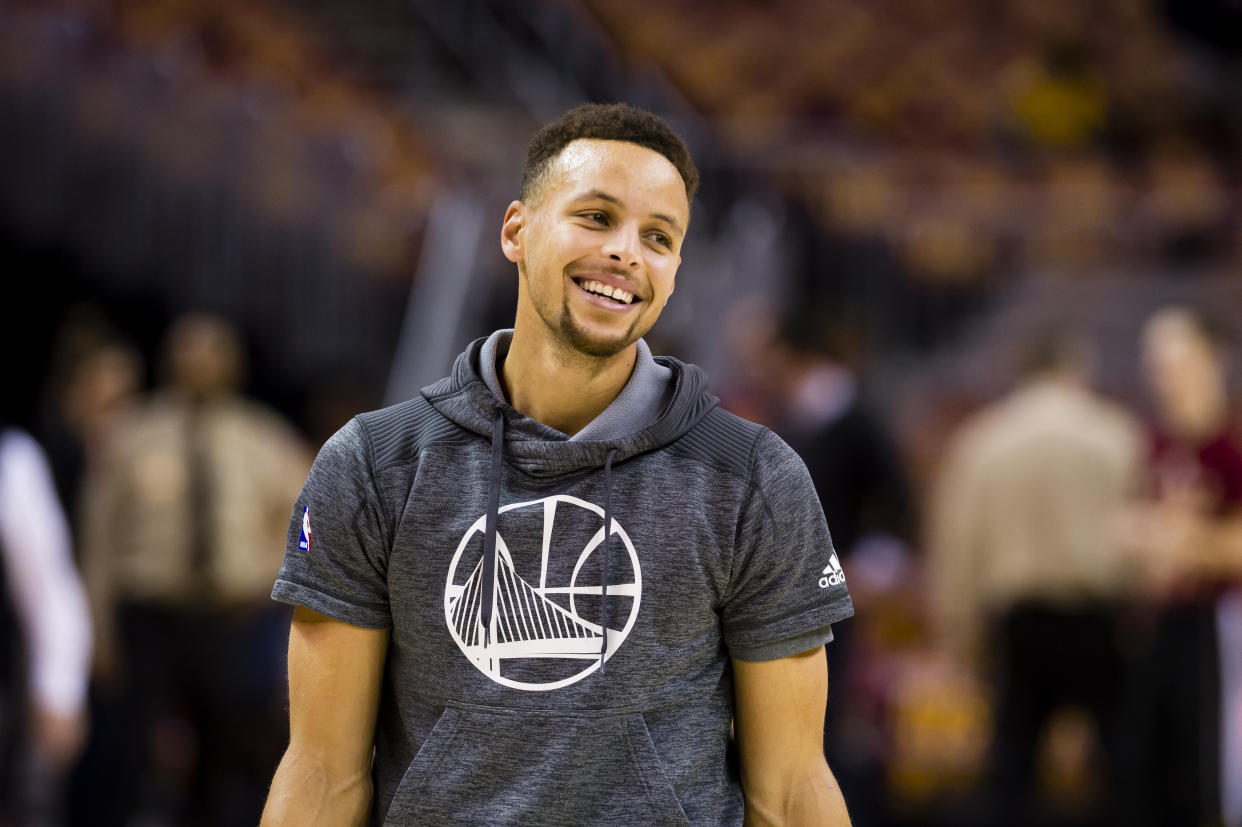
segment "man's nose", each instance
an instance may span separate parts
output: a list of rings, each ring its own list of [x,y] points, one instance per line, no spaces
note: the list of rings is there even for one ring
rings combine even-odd
[[[640,260],[639,235],[637,228],[623,225],[615,228],[605,241],[602,252],[611,259],[628,268],[637,266]]]

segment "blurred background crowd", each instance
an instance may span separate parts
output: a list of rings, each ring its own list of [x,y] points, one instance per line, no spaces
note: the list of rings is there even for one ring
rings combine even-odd
[[[704,365],[727,408],[773,427],[802,454],[814,477],[858,610],[829,646],[831,690],[824,745],[857,825],[1104,824],[1242,827],[1242,326],[1242,8],[1230,0],[809,1],[495,0],[0,0],[0,269],[10,308],[3,327],[4,407],[0,415],[0,824],[253,825],[284,742],[286,612],[268,600],[294,498],[317,447],[354,413],[404,399],[441,375],[466,342],[512,322],[517,280],[497,246],[501,212],[515,194],[526,141],[538,124],[585,100],[624,100],[662,114],[686,137],[704,174],[674,300],[650,337],[652,349]]]

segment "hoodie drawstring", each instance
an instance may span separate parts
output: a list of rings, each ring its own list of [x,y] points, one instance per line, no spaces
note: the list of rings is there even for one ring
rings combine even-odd
[[[503,458],[504,418],[502,411],[497,409],[493,422],[492,447],[482,566],[482,597],[480,611],[480,621],[483,631],[483,644],[486,648],[491,642],[490,635],[495,609],[497,550],[497,527]],[[607,653],[609,610],[608,596],[611,528],[611,467],[617,448],[609,448],[604,465],[604,531],[601,562],[601,635],[600,668],[603,673]]]
[[[617,452],[617,448],[610,448],[606,456],[604,468],[604,533],[602,547],[601,570],[601,633],[600,670],[603,674],[607,650],[609,607],[608,597],[610,550],[611,524],[610,502],[611,498],[611,469],[613,458]]]
[[[489,646],[489,635],[495,608],[496,549],[497,526],[503,455],[504,420],[502,411],[498,408],[493,422],[492,451],[485,528],[482,577],[483,592],[480,619],[483,630],[484,647]]]

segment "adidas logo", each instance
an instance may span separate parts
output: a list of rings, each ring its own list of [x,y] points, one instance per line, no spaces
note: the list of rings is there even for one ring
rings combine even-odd
[[[843,585],[846,581],[844,573],[839,563],[837,555],[834,551],[829,558],[829,564],[823,571],[823,576],[819,580],[819,586],[822,588],[828,588],[831,586]]]

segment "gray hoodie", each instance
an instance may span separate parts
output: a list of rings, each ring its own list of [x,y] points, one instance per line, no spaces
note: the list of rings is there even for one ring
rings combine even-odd
[[[698,368],[663,356],[656,361],[673,371],[673,396],[654,424],[626,438],[606,442],[576,441],[515,411],[480,380],[478,340],[457,359],[452,374],[403,404],[355,418],[323,446],[294,510],[285,561],[272,595],[357,626],[392,630],[377,722],[372,824],[741,824],[743,804],[731,734],[733,702],[731,658],[767,661],[816,647],[831,638],[830,624],[852,614],[852,606],[810,477],[800,459],[771,431],[722,411]]]

